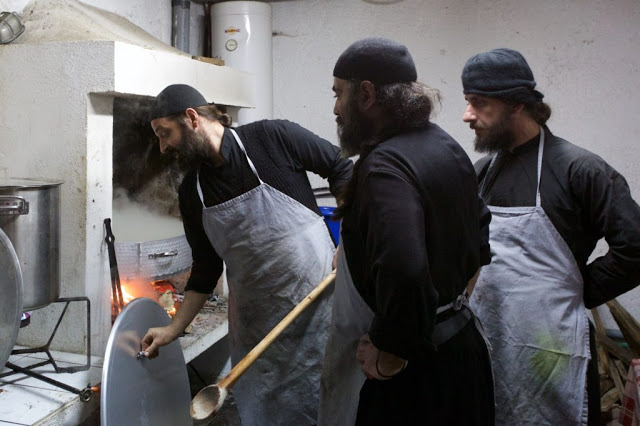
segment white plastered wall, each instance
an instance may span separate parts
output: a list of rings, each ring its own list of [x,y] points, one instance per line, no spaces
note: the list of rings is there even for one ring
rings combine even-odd
[[[95,301],[104,300],[104,292],[110,288],[102,284],[108,277],[108,271],[101,262],[96,262],[95,253],[88,245],[98,239],[102,224],[87,220],[89,212],[97,210],[109,216],[111,205],[110,181],[111,177],[110,148],[100,139],[89,139],[87,133],[89,122],[89,92],[107,92],[113,85],[113,45],[101,42],[88,42],[79,44],[58,43],[6,46],[0,50],[0,60],[4,66],[0,68],[0,97],[3,107],[0,117],[0,166],[8,169],[9,176],[46,177],[65,181],[61,188],[61,264],[62,296],[88,296],[93,303],[94,333],[98,333],[110,312]],[[43,344],[50,333],[58,305],[51,305],[32,313],[33,325],[24,329],[20,334],[19,343],[29,345]],[[85,330],[81,309],[74,309],[61,328],[61,332],[68,329]],[[64,346],[80,351],[85,343],[76,335],[61,336]],[[96,134],[111,134],[109,123],[96,114]],[[99,64],[60,58],[65,58],[95,57]],[[97,110],[105,110],[109,105],[96,105]],[[91,269],[92,277],[86,274]]]
[[[171,15],[172,11],[171,0],[84,0],[82,3],[115,13],[123,17],[152,35],[161,41],[167,44],[171,44]],[[21,12],[31,0],[0,0],[0,11],[10,11]]]
[[[509,47],[522,52],[532,68],[540,89],[554,111],[549,126],[554,133],[600,155],[626,177],[636,200],[640,200],[640,152],[637,148],[640,122],[635,116],[640,102],[640,3],[636,0],[542,0],[538,1],[512,0],[295,0],[273,2],[274,117],[292,119],[336,144],[336,137],[331,87],[333,66],[340,53],[353,41],[369,36],[385,36],[407,45],[415,60],[420,80],[440,91],[444,101],[435,121],[459,141],[473,160],[480,158],[473,150],[473,133],[461,120],[465,105],[459,75],[466,60],[474,54],[497,47]],[[640,289],[618,298],[640,320]],[[615,328],[606,308],[601,308],[607,327]],[[322,180],[312,179],[315,186],[325,185]],[[603,253],[604,247],[599,247],[596,253]]]

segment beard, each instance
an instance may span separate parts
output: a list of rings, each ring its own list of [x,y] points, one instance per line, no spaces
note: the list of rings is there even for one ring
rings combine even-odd
[[[513,114],[505,110],[501,114],[497,122],[490,127],[484,128],[472,125],[471,128],[474,129],[478,128],[486,130],[488,132],[476,136],[474,143],[475,152],[491,154],[509,148],[515,139],[515,135],[513,129]]]
[[[200,134],[188,127],[185,123],[181,121],[180,125],[182,133],[182,141],[179,147],[176,148],[176,158],[179,165],[182,169],[186,171],[199,166],[202,162],[211,161],[214,154],[210,143],[206,135]]]
[[[337,131],[340,143],[341,150],[344,157],[349,157],[357,155],[361,153],[364,142],[371,139],[373,135],[372,133],[373,125],[372,121],[364,117],[359,110],[357,105],[357,101],[354,96],[350,96],[345,108],[343,115],[336,118],[337,126]]]

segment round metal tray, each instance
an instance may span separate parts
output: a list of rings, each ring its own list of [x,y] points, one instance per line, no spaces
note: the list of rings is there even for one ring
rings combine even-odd
[[[168,345],[161,347],[159,356],[154,359],[136,358],[141,348],[141,341],[149,328],[167,325],[170,321],[166,311],[149,298],[138,298],[127,304],[115,321],[108,340],[103,368],[100,405],[102,426],[152,425],[156,426],[191,425],[190,408],[191,395],[185,361],[180,344],[177,340]]]
[[[2,294],[0,298],[0,343],[0,371],[3,369],[12,351],[16,341],[21,321],[23,303],[22,298],[22,275],[18,258],[11,241],[0,227],[0,272],[0,289],[2,289]]]

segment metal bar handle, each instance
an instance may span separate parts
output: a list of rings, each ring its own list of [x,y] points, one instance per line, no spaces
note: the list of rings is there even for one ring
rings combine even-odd
[[[151,259],[159,258],[176,256],[178,255],[178,251],[176,250],[172,250],[172,251],[160,253],[153,253],[148,255],[148,258]]]
[[[22,197],[16,196],[0,196],[0,215],[21,215],[29,213],[29,202]]]

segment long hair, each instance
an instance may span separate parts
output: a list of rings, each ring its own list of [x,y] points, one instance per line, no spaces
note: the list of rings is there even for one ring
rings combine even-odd
[[[546,123],[550,117],[552,111],[550,106],[546,103],[541,101],[525,103],[517,100],[518,99],[501,98],[497,98],[504,101],[507,105],[516,106],[522,104],[524,108],[525,113],[538,124],[541,126],[545,126]]]
[[[211,104],[193,108],[199,115],[209,120],[213,121],[217,121],[221,123],[224,127],[231,127],[232,119],[230,115],[226,113],[226,107],[217,105],[214,103],[209,103]],[[170,121],[174,121],[180,118],[185,116],[185,112],[183,111],[167,117]],[[184,123],[181,120],[180,123]]]
[[[376,104],[382,109],[382,120],[386,124],[380,132],[372,137],[362,141],[360,145],[360,157],[354,166],[351,179],[343,188],[338,197],[338,206],[335,211],[334,218],[338,219],[342,218],[351,205],[355,195],[360,167],[363,161],[377,145],[396,135],[427,126],[430,122],[430,117],[433,111],[434,102],[440,102],[439,92],[419,82],[393,83],[376,88]],[[349,95],[351,100],[358,93],[361,81],[350,81]]]
[[[225,127],[231,127],[232,119],[230,115],[226,113],[226,108],[223,106],[219,106],[214,103],[204,106],[194,108],[198,114],[210,120],[215,120],[221,123]]]
[[[536,121],[540,126],[544,126],[550,117],[552,112],[550,106],[544,102],[540,101],[533,104],[529,104],[524,106],[525,111],[529,114],[530,117]]]

